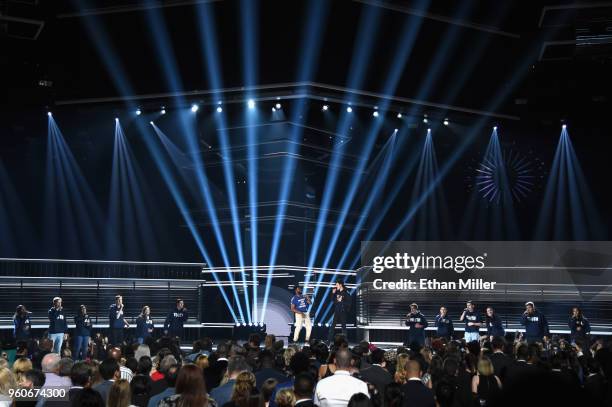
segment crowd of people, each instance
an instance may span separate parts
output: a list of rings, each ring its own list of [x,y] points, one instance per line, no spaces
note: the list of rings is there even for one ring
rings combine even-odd
[[[247,342],[229,341],[215,344],[209,337],[196,341],[189,352],[182,351],[176,338],[166,336],[156,339],[148,337],[145,341],[112,345],[103,336],[99,348],[79,354],[65,341],[59,354],[54,352],[52,339],[47,337],[19,342],[14,361],[0,359],[0,406],[30,406],[153,407],[157,406],[264,407],[391,407],[436,406],[440,407],[577,405],[594,406],[612,405],[612,344],[597,339],[591,346],[577,339],[574,344],[552,335],[549,347],[538,342],[528,343],[522,336],[482,337],[474,341],[430,336],[422,347],[417,343],[386,350],[364,341],[351,347],[343,335],[336,335],[332,345],[315,339],[300,346],[296,344],[286,345],[271,334],[262,339],[254,333]],[[15,389],[39,389],[65,389],[65,396],[57,398],[15,396]]]
[[[29,314],[24,306],[17,307],[15,318],[16,353],[13,359],[3,352],[0,362],[0,406],[176,407],[310,407],[422,407],[523,406],[565,405],[612,406],[612,343],[589,337],[590,325],[578,308],[573,308],[569,323],[571,331],[570,339],[550,334],[545,317],[529,301],[522,317],[525,333],[506,333],[493,308],[488,307],[484,318],[479,315],[473,302],[469,301],[459,319],[466,325],[463,333],[456,333],[445,306],[434,319],[435,336],[426,337],[428,322],[415,303],[404,321],[409,328],[406,344],[396,348],[382,348],[364,341],[350,347],[344,331],[327,342],[309,338],[311,332],[307,323],[306,342],[298,345],[299,325],[290,345],[272,335],[261,337],[255,333],[244,343],[234,340],[214,344],[209,337],[194,342],[190,353],[180,348],[180,335],[187,312],[181,299],[176,300],[176,309],[169,314],[161,336],[153,337],[149,308],[145,306],[137,320],[137,338],[126,338],[122,331],[130,325],[124,317],[122,296],[110,307],[108,336],[99,331],[92,336],[91,321],[83,304],[75,318],[74,339],[69,339],[61,298],[54,298],[49,314],[49,329],[42,338],[34,338],[29,331]],[[298,322],[306,322],[308,300],[298,289],[290,304]],[[342,286],[334,292],[337,313],[346,313]]]

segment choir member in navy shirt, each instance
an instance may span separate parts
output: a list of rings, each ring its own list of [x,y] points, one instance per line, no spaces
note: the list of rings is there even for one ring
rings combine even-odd
[[[467,343],[474,341],[478,342],[480,338],[479,331],[480,327],[482,323],[482,319],[480,315],[475,311],[475,304],[471,301],[467,301],[467,306],[460,317],[460,321],[465,322],[465,331],[464,338]]]
[[[67,332],[67,322],[63,310],[61,297],[53,297],[53,305],[48,312],[49,325],[48,336],[53,342],[53,353],[61,353],[61,348]]]
[[[582,340],[586,340],[587,336],[590,332],[590,324],[588,320],[583,316],[582,310],[578,307],[572,307],[572,315],[570,316],[568,324],[570,329],[571,335],[571,340],[573,344],[577,339]]]
[[[503,323],[501,318],[494,311],[493,307],[489,306],[486,310],[485,324],[487,329],[487,335],[491,341],[493,337],[505,337],[505,331],[503,327]]]
[[[434,324],[437,329],[436,334],[437,337],[442,337],[450,340],[454,333],[454,329],[452,319],[448,317],[448,312],[446,307],[442,306],[440,309],[440,313],[435,318]]]
[[[548,323],[545,316],[536,309],[533,302],[527,302],[525,305],[526,309],[521,318],[521,323],[525,328],[525,336],[528,343],[543,342],[541,341],[547,342],[549,334],[549,330]]]
[[[18,305],[15,312],[14,317],[14,336],[17,341],[22,340],[26,340],[30,338],[31,329],[30,314],[24,305]]]
[[[295,315],[295,328],[293,338],[293,343],[298,341],[300,332],[302,328],[302,322],[304,322],[306,330],[305,342],[308,343],[311,336],[312,326],[308,310],[311,303],[310,297],[302,295],[301,287],[297,286],[295,289],[295,295],[291,299],[291,304],[290,306],[291,310]]]
[[[186,310],[183,300],[179,298],[176,301],[176,308],[169,313],[165,321],[164,326],[164,330],[166,334],[172,337],[176,337],[183,338],[184,323],[188,318],[187,308]]]
[[[109,344],[119,346],[121,345],[124,339],[124,329],[131,327],[125,318],[124,307],[121,295],[116,295],[115,299],[115,303],[110,306],[109,311],[109,325],[110,331],[109,340]]]
[[[415,302],[410,305],[410,313],[406,315],[405,325],[409,327],[407,339],[407,345],[410,346],[415,343],[422,347],[425,342],[425,328],[429,325],[424,315],[418,310],[418,306]]]
[[[154,325],[152,320],[150,317],[150,306],[144,306],[140,314],[136,320],[136,333],[137,339],[139,344],[143,344],[146,338],[152,336]]]
[[[92,335],[92,323],[85,305],[81,305],[79,314],[74,318],[75,322],[75,353],[74,351],[75,360],[81,360],[86,359],[88,351],[89,340]]]

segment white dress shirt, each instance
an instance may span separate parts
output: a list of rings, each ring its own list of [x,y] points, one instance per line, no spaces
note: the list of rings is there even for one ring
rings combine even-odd
[[[335,374],[319,381],[315,389],[314,404],[321,407],[346,407],[351,397],[357,393],[362,393],[369,397],[367,384],[359,379],[352,377],[348,371],[344,370],[336,370]]]

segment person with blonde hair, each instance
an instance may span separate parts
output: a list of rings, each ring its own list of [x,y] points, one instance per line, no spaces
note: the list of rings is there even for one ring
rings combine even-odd
[[[225,407],[257,407],[259,403],[259,397],[255,394],[256,384],[256,379],[254,374],[245,370],[239,374],[236,379],[230,401],[224,404]]]
[[[284,350],[283,357],[285,368],[287,368],[288,369],[291,359],[297,352],[295,348],[291,347],[288,347],[285,351]]]
[[[33,364],[32,364],[31,360],[25,357],[21,357],[16,360],[13,364],[12,370],[15,376],[16,381],[20,385],[25,377],[25,373],[33,368]]]
[[[12,405],[12,399],[9,394],[9,391],[17,388],[17,384],[15,376],[11,370],[3,366],[0,370],[0,406],[6,405],[8,406]]]
[[[502,385],[500,380],[494,373],[494,369],[493,365],[488,357],[482,357],[478,360],[477,367],[477,374],[472,377],[472,392],[479,401],[481,405],[489,405],[493,399],[494,399],[500,395]]]
[[[405,353],[402,353],[397,356],[396,369],[394,377],[394,381],[399,384],[405,384],[408,379],[406,368],[407,364],[410,359],[409,355]]]
[[[131,407],[131,395],[130,384],[128,380],[124,379],[118,379],[111,386],[109,391],[107,403],[107,407]]]
[[[285,388],[279,391],[278,391],[275,398],[275,402],[278,407],[294,407],[296,402],[296,398],[294,393],[291,388]]]
[[[199,354],[194,363],[203,370],[209,367],[210,363],[209,362],[208,356],[204,354]]]

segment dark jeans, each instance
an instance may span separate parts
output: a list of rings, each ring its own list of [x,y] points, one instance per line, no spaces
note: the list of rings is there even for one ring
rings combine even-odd
[[[337,324],[341,324],[342,333],[347,339],[346,318],[346,313],[342,311],[334,311],[334,317],[329,329],[328,336],[328,341],[331,343],[334,339],[334,334],[335,328]]]
[[[424,330],[416,330],[416,328],[413,332],[414,327],[408,331],[406,346],[410,346],[414,343],[418,344],[420,347],[424,346],[425,342],[425,334]]]
[[[76,336],[74,346],[74,352],[73,356],[75,360],[82,360],[86,359],[88,351],[89,336]]]
[[[124,328],[110,328],[109,337],[109,344],[117,346],[120,346],[124,340]]]

